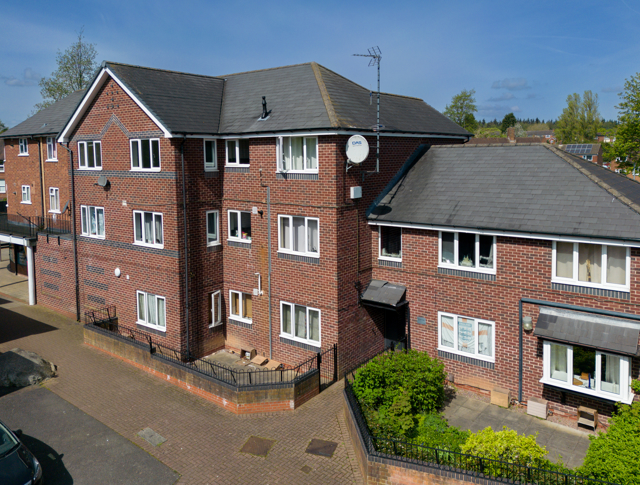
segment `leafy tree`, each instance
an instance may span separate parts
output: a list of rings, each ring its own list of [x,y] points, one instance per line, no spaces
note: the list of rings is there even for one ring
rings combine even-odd
[[[503,137],[503,136],[499,128],[495,127],[487,127],[485,128],[479,128],[475,133],[475,138],[499,138]]]
[[[507,129],[516,125],[517,121],[515,115],[512,113],[508,113],[510,114],[505,115],[500,126],[500,129],[502,133],[506,133]]]
[[[575,93],[567,97],[567,104],[558,120],[557,130],[557,134],[561,142],[567,144],[585,142],[592,142],[595,138],[602,121],[599,111],[598,95],[587,89],[581,98],[580,94]]]
[[[536,122],[528,127],[529,132],[530,131],[541,131],[550,130],[549,125],[546,123]]]
[[[87,43],[84,37],[84,27],[78,34],[78,40],[63,52],[59,50],[56,56],[57,69],[52,73],[50,78],[42,78],[39,83],[43,101],[35,105],[35,109],[39,111],[47,107],[75,91],[86,88],[91,80],[98,66],[95,60],[97,53],[94,44]]]
[[[520,122],[519,122],[514,125],[515,137],[525,137],[527,136],[527,132]]]
[[[588,90],[583,93],[580,117],[580,135],[583,141],[590,141],[595,139],[601,122],[601,117],[598,108],[599,108],[598,95],[589,90]]]
[[[581,105],[581,99],[579,94],[575,93],[567,97],[567,104],[558,120],[557,136],[561,143],[569,144],[578,142],[579,140],[578,136]]]
[[[620,163],[621,168],[628,170],[632,169],[638,161],[640,157],[640,73],[625,81],[624,91],[620,94],[621,101],[616,107],[619,112],[619,123],[616,135],[616,140],[614,144],[615,154],[625,161]]]
[[[0,119],[0,133],[1,133],[7,130],[8,128]]]
[[[466,119],[466,116],[471,114],[474,122],[473,114],[478,111],[475,98],[475,89],[469,90],[464,89],[458,94],[453,97],[451,103],[445,107],[444,114],[453,121],[467,130],[471,131],[470,127],[465,126],[465,122],[470,122],[472,118]]]
[[[472,113],[467,113],[464,117],[463,125],[462,126],[468,131],[472,133],[474,133],[478,128],[478,123]]]

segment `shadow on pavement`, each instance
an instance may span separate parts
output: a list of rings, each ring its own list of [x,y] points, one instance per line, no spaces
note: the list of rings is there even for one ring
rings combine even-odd
[[[8,342],[29,336],[49,332],[57,329],[57,328],[43,323],[20,314],[0,306],[0,339],[0,344]],[[0,305],[8,303],[7,300],[0,299]]]
[[[55,450],[45,443],[29,435],[23,434],[20,439],[25,445],[35,456],[41,464],[46,485],[70,485],[74,483],[73,479],[67,470],[62,460],[64,455],[58,454]]]
[[[22,387],[8,387],[0,386],[0,398],[1,398],[12,393],[20,390],[24,388]]]

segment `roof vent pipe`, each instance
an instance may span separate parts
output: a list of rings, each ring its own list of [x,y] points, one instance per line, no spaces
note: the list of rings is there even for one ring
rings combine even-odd
[[[262,96],[262,114],[261,118],[265,120],[268,116],[267,104],[265,96]]]

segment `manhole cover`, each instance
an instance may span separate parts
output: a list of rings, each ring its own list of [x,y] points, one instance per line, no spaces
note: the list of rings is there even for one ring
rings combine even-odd
[[[241,449],[240,452],[252,454],[258,456],[266,457],[271,448],[275,442],[275,440],[272,440],[251,436],[244,445]]]
[[[302,467],[301,470],[302,471],[307,474],[311,471],[312,471],[312,468],[306,465]]]
[[[312,439],[305,452],[312,454],[331,458],[337,447],[338,443],[334,442],[316,439]]]
[[[167,440],[153,430],[149,428],[145,428],[145,429],[139,432],[138,435],[154,446],[158,446],[167,441]]]

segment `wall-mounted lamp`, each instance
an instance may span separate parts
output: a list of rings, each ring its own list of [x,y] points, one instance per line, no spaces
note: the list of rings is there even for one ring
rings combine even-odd
[[[523,329],[528,332],[532,330],[533,328],[532,317],[530,316],[523,316],[522,321]]]

